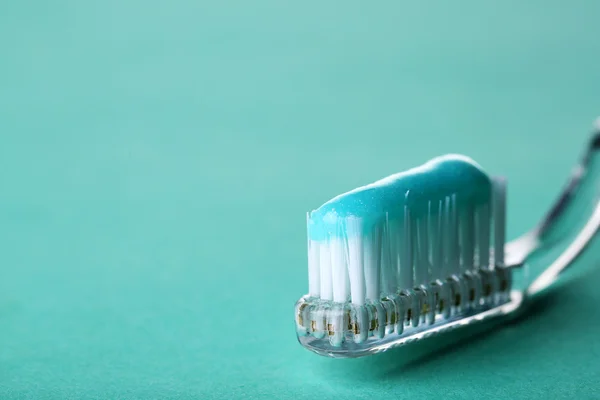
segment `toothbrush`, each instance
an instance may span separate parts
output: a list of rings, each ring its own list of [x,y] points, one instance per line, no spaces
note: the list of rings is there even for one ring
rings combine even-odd
[[[335,197],[307,215],[308,257],[308,294],[299,299],[295,308],[296,330],[299,342],[306,348],[319,354],[334,357],[359,357],[406,345],[469,325],[501,320],[524,310],[537,295],[547,289],[584,249],[596,233],[600,224],[600,122],[599,118],[584,157],[573,171],[571,179],[556,203],[540,224],[514,241],[506,243],[506,179],[488,176],[476,162],[462,155],[448,155],[436,158],[418,167],[388,177]]]

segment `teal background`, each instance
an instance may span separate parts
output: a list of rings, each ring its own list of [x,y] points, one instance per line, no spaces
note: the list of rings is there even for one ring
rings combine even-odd
[[[600,113],[600,3],[596,1],[411,2],[166,1],[0,2],[0,398],[112,399],[193,398],[203,399],[448,398],[599,398],[600,390],[599,290],[598,245],[585,254],[571,280],[517,323],[424,358],[395,353],[357,360],[330,360],[307,352],[295,340],[292,305],[307,290],[305,212],[339,193],[449,152],[467,153],[491,173],[506,175],[509,181],[509,234],[512,238],[535,223],[552,202],[582,149],[593,119]]]

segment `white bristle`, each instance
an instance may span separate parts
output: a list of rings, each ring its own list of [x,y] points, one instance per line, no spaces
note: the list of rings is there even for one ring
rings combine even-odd
[[[381,241],[382,245],[381,256],[381,277],[380,284],[381,290],[387,293],[393,293],[396,289],[396,265],[395,263],[396,255],[391,253],[395,252],[395,245],[392,240],[391,225],[387,214],[385,220],[383,223],[383,235]]]
[[[461,212],[459,224],[460,238],[460,249],[461,263],[460,262],[461,272],[465,272],[473,269],[475,241],[475,227],[474,208],[471,206],[466,208]]]
[[[414,287],[413,286],[414,245],[414,223],[408,207],[404,206],[404,218],[397,223],[397,230],[395,250],[396,251],[395,258],[398,262],[396,264],[397,282],[396,287],[400,290]]]
[[[320,282],[320,295],[321,299],[326,300],[332,300],[333,296],[332,279],[332,273],[331,258],[329,244],[326,242],[320,244],[319,249]]]
[[[382,238],[383,226],[378,226],[373,229],[367,237],[364,248],[364,270],[365,274],[366,296],[367,300],[375,301],[379,299],[381,294],[380,285],[380,272],[382,249]]]
[[[308,259],[308,264],[309,268],[308,272],[309,278],[309,295],[317,297],[320,295],[320,287],[319,248],[319,242],[311,240],[309,240]]]
[[[460,272],[459,265],[459,249],[458,242],[459,238],[458,231],[458,222],[456,204],[456,195],[445,198],[445,216],[444,220],[445,224],[444,235],[444,249],[445,255],[444,272],[443,276],[450,276],[454,274],[458,274]]]
[[[415,222],[416,230],[415,234],[416,238],[415,248],[416,250],[414,266],[414,282],[415,286],[429,284],[429,249],[428,218],[422,218]]]
[[[477,232],[476,236],[477,242],[477,246],[478,262],[477,267],[486,269],[489,268],[490,248],[491,221],[490,208],[489,204],[484,204],[477,209],[476,218],[476,228]]]
[[[429,250],[430,256],[429,260],[432,277],[439,279],[442,275],[443,263],[443,250],[442,243],[443,235],[442,231],[443,215],[443,204],[440,200],[433,203],[430,202],[429,209],[429,232],[430,238],[429,242],[430,248]]]
[[[365,282],[364,259],[364,241],[362,235],[352,235],[347,239],[348,247],[348,267],[350,283],[352,304],[363,305],[365,301]],[[348,218],[346,221],[347,230],[354,232],[363,232],[362,220],[355,218]]]
[[[347,265],[346,258],[346,251],[345,244],[342,239],[334,238],[330,242],[329,247],[331,259],[331,276],[333,287],[333,300],[336,302],[346,302],[348,295],[347,289],[348,271],[350,269],[345,266]]]
[[[506,180],[503,178],[495,178],[493,181],[493,213],[494,235],[494,260],[496,265],[504,265],[504,248],[506,236]]]

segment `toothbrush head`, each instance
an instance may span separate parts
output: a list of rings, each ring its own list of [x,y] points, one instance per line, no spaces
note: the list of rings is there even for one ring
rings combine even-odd
[[[513,287],[512,269],[504,264],[506,184],[502,178],[490,178],[475,162],[465,156],[449,155],[434,159],[421,166],[386,178],[335,197],[307,215],[308,247],[308,293],[296,303],[296,329],[299,341],[305,347],[320,354],[336,357],[357,357],[382,351],[473,322],[512,312],[520,303],[523,297]]]

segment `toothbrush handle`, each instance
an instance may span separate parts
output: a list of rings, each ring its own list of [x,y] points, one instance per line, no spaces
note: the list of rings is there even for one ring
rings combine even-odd
[[[528,296],[536,295],[551,285],[575,260],[584,250],[596,234],[600,226],[600,119],[599,119],[582,160],[573,170],[570,180],[556,202],[539,225],[531,231],[506,246],[506,256],[513,265],[526,264],[531,278],[530,283],[526,290]]]

